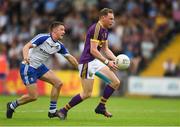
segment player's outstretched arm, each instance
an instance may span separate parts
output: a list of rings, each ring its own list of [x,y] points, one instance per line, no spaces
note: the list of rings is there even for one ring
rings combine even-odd
[[[69,54],[64,57],[74,66],[74,67],[78,69],[78,63],[75,57]]]
[[[28,42],[23,48],[23,56],[24,62],[29,63],[29,57],[28,54],[29,56],[28,52],[29,54],[29,49],[32,48],[33,48],[33,44],[30,42]]]

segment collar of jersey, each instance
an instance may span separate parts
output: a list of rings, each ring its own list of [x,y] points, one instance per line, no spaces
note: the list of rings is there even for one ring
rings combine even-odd
[[[51,46],[58,46],[59,45],[58,41],[54,41],[52,38],[52,36],[50,40],[50,37],[47,41],[47,43]]]
[[[55,43],[58,41],[55,41],[52,37],[51,33],[50,32],[50,37],[53,41]]]
[[[103,29],[107,30],[107,28],[105,28],[101,22],[102,21],[98,21],[98,22],[102,28]]]

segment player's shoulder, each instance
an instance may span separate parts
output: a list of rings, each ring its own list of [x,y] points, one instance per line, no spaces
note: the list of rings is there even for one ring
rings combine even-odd
[[[37,37],[39,38],[40,37],[50,37],[50,34],[48,33],[40,33],[35,36]]]
[[[62,54],[66,55],[64,54],[69,54],[69,51],[68,50],[61,41],[58,41],[59,47],[60,45],[58,53]]]
[[[94,30],[96,27],[97,23],[95,23],[89,26],[89,30]]]
[[[32,40],[42,39],[46,39],[50,37],[50,34],[46,33],[39,33],[41,34],[37,34]]]
[[[87,33],[88,34],[94,34],[94,30],[95,31],[97,27],[96,28],[97,24],[98,23],[95,23],[90,26],[89,27]]]
[[[50,37],[50,34],[44,33],[40,33],[42,34],[37,34],[30,42],[34,43],[32,44],[40,45],[41,44]]]
[[[102,29],[103,29],[103,28],[99,22],[97,22],[93,24],[89,27],[89,29],[87,30],[92,31],[98,30],[98,31]]]
[[[58,40],[58,44],[62,47],[65,47],[63,43],[62,42]]]

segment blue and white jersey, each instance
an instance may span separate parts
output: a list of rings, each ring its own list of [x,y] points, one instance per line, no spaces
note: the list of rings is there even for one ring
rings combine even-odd
[[[65,56],[69,55],[69,52],[68,51],[60,41],[55,41],[51,38],[50,34],[39,34],[33,38],[30,42],[33,44],[34,48],[32,48],[29,50],[30,66],[31,66],[37,69],[40,66],[53,54],[58,53],[63,54],[61,55]]]

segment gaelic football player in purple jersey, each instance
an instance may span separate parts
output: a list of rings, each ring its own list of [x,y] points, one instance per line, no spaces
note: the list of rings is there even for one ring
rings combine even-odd
[[[114,90],[118,88],[120,84],[120,82],[116,75],[115,75],[114,71],[118,70],[118,69],[114,62],[116,57],[108,47],[108,28],[111,28],[114,22],[114,16],[113,11],[112,9],[104,8],[99,13],[99,21],[96,23],[90,26],[87,32],[85,44],[83,52],[80,58],[79,65],[79,73],[81,78],[82,88],[83,88],[82,92],[73,97],[65,106],[58,111],[58,114],[61,119],[65,119],[67,116],[68,111],[73,107],[91,96],[93,88],[94,78],[95,73],[99,73],[105,77],[110,81],[108,85],[105,87],[103,95],[99,103],[95,109],[96,114],[101,114],[107,117],[112,117],[112,113],[108,112],[105,106],[106,102],[112,94]],[[104,53],[106,57],[103,56],[100,52],[104,52]]]

